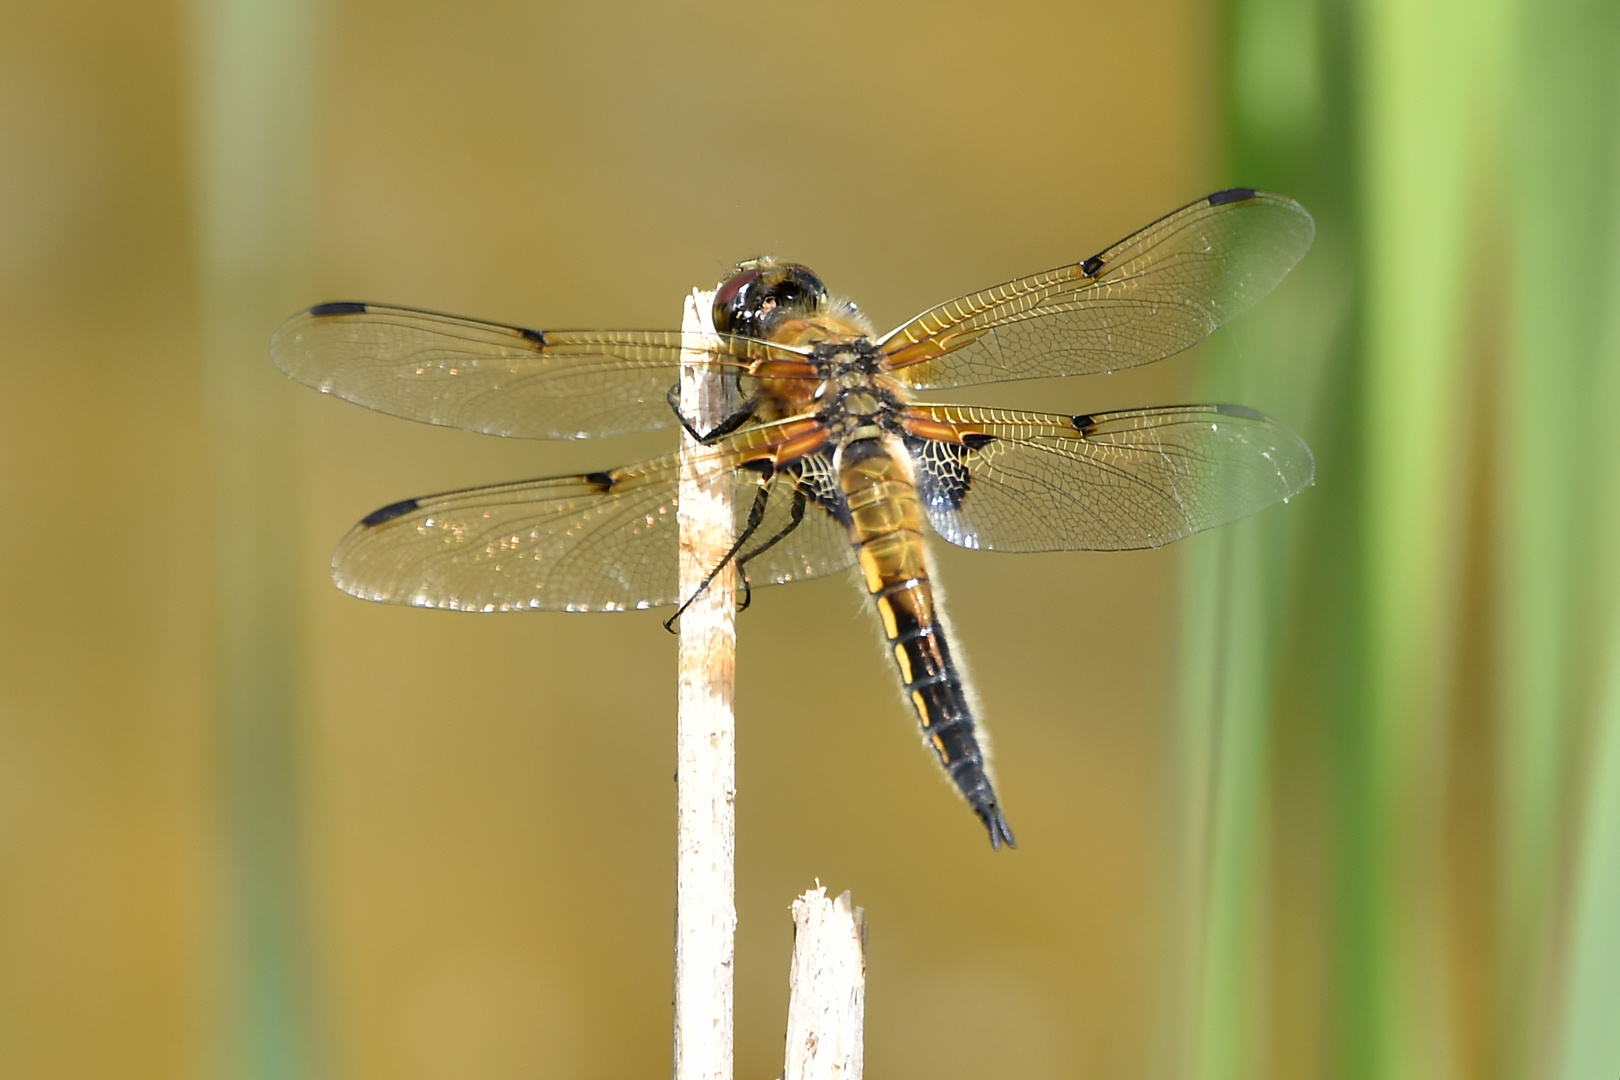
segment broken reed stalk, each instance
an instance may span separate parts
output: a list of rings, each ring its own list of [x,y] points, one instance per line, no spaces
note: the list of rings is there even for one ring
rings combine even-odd
[[[795,942],[790,977],[790,999],[783,1080],[861,1080],[863,1068],[865,944],[864,910],[854,907],[848,890],[835,900],[827,900],[825,888],[819,886],[794,901]]]
[[[731,1080],[733,1073],[733,970],[735,923],[735,733],[733,702],[735,667],[735,570],[728,566],[685,611],[679,622],[677,907],[674,1012],[674,1080]],[[704,464],[698,443],[683,431],[678,507],[680,598],[690,598],[733,543],[734,523],[729,474]],[[725,380],[699,363],[708,357],[703,348],[713,337],[712,294],[695,289],[686,302],[680,396],[681,410],[699,431],[713,430],[729,412]]]

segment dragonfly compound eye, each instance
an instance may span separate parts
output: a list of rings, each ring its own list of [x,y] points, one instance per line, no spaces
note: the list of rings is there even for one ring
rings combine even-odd
[[[756,338],[765,337],[775,321],[785,316],[810,314],[820,309],[827,296],[825,287],[819,278],[807,268],[795,263],[747,268],[729,280],[717,291],[713,308],[714,323],[718,332]]]

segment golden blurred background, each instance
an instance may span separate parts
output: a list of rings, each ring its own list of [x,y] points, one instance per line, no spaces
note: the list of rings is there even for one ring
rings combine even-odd
[[[766,251],[810,265],[885,328],[948,296],[1087,255],[1199,194],[1238,182],[1287,192],[1317,214],[1318,245],[1275,295],[1202,348],[1135,373],[995,388],[972,400],[1060,411],[1215,398],[1266,409],[1316,448],[1317,487],[1253,520],[1153,553],[1012,556],[939,550],[955,622],[987,713],[1018,851],[996,853],[920,748],[858,589],[833,580],[762,591],[739,625],[737,1076],[780,1072],[793,896],[815,883],[853,891],[870,924],[866,1057],[873,1077],[1614,1078],[1620,1068],[1620,642],[1614,637],[1620,467],[1620,9],[1597,0],[1149,0],[1136,4],[550,4],[207,0],[175,5],[62,0],[0,5],[0,478],[11,524],[0,535],[0,1074],[9,1077],[475,1078],[656,1076],[668,1068],[673,914],[674,643],[655,614],[474,616],[368,606],[333,589],[326,563],[342,531],[375,506],[425,491],[621,464],[672,445],[667,435],[549,446],[412,425],[308,392],[270,366],[265,344],[280,319],[313,301],[369,298],[540,326],[676,327],[685,292]]]

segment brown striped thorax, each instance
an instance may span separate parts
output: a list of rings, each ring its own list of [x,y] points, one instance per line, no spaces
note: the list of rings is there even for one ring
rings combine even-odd
[[[1179,405],[1071,415],[922,403],[918,392],[1115,370],[1160,360],[1194,344],[1265,296],[1310,247],[1315,225],[1297,202],[1241,187],[1203,197],[1091,256],[948,300],[880,335],[856,305],[836,297],[803,265],[756,258],[717,288],[711,311],[717,337],[695,361],[680,330],[545,330],[350,300],[317,305],[291,318],[272,338],[272,357],[286,373],[326,393],[410,419],[507,436],[561,440],[684,427],[702,462],[732,477],[736,541],[698,591],[729,565],[741,574],[745,607],[752,588],[857,570],[925,744],[998,847],[1014,841],[990,772],[980,708],[964,673],[928,549],[930,535],[962,548],[1006,551],[1115,550],[1158,546],[1287,500],[1314,478],[1309,448],[1286,428],[1241,405]],[[675,453],[617,468],[465,489],[393,502],[361,519],[336,549],[331,572],[341,589],[370,600],[463,611],[632,611],[690,603],[679,591],[676,500],[684,458]],[[733,391],[736,409],[712,430],[700,431],[679,411],[676,385],[683,363],[709,368]]]

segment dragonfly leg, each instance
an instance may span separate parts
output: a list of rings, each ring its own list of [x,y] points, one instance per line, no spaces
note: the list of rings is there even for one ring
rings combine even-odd
[[[796,487],[790,511],[789,522],[784,528],[748,553],[740,557],[737,563],[744,587],[744,597],[737,610],[746,610],[751,600],[751,585],[747,576],[746,567],[748,562],[767,551],[789,535],[802,524],[808,502],[808,498],[803,489]]]
[[[735,431],[753,417],[758,401],[752,397],[746,401],[735,411],[725,418],[709,432],[705,434],[698,431],[681,409],[679,402],[679,385],[670,386],[665,398],[684,429],[694,440],[703,445],[709,445],[721,438]]]
[[[763,521],[768,502],[770,490],[768,482],[762,481],[750,510],[743,530],[723,557],[707,574],[694,592],[663,625],[670,633],[676,633],[674,624],[691,604],[706,591],[715,578],[736,557],[738,552],[744,547]]]

